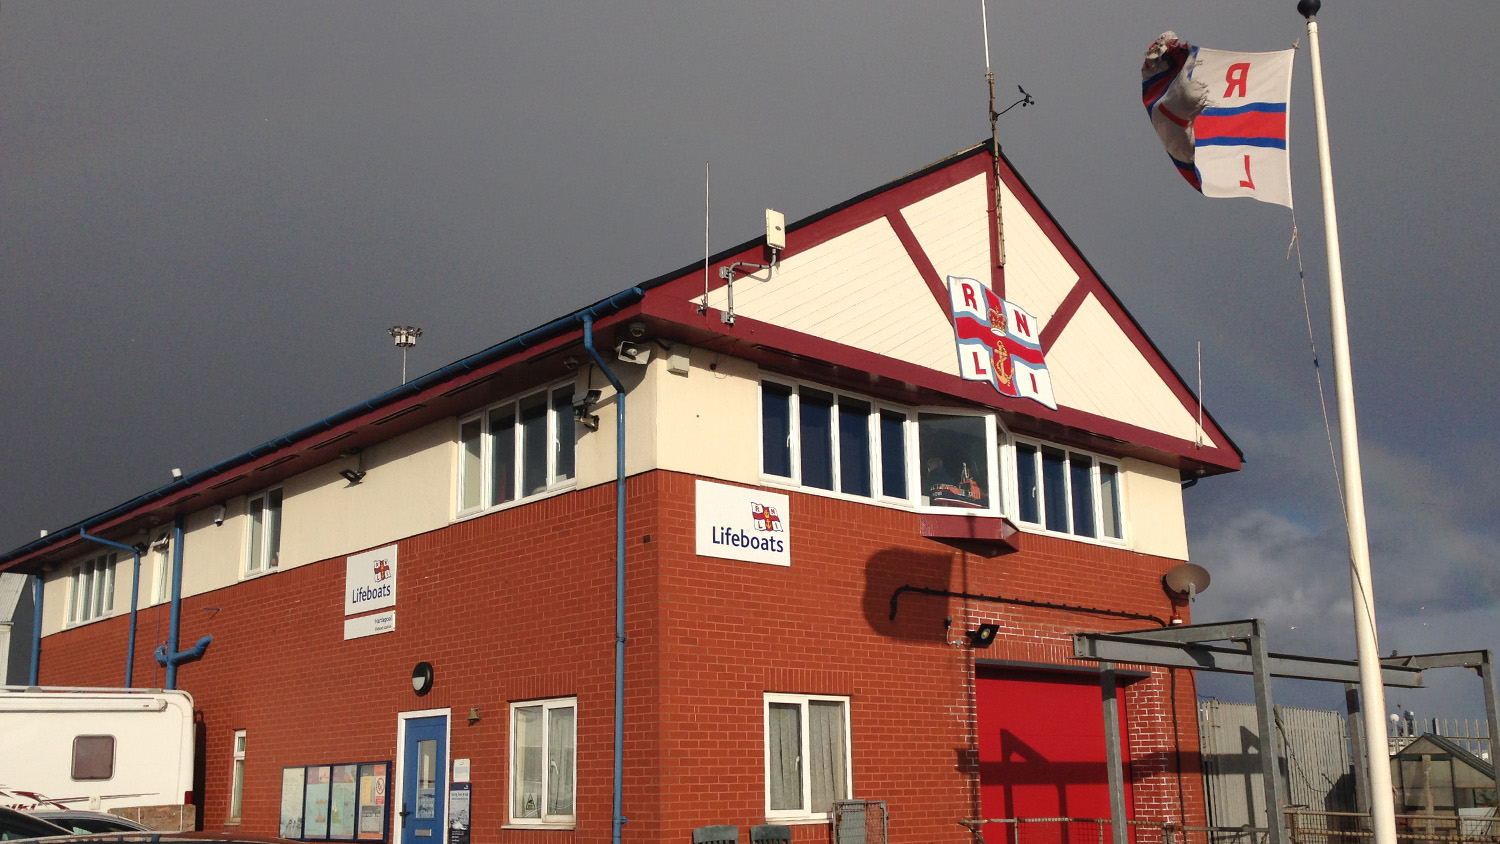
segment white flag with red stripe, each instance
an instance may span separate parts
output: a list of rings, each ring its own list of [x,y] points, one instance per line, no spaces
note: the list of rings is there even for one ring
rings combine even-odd
[[[1294,50],[1263,53],[1232,52],[1195,47],[1178,40],[1173,32],[1163,33],[1148,50],[1142,69],[1142,97],[1156,130],[1180,174],[1207,197],[1244,196],[1292,208],[1287,139],[1287,121]]]

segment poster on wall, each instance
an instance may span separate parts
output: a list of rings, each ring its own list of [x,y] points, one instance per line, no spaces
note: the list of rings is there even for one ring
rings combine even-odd
[[[696,554],[703,556],[782,566],[791,565],[789,496],[756,488],[732,486],[699,480],[696,484]]]
[[[387,768],[384,763],[360,765],[359,800],[359,821],[358,838],[362,840],[383,840],[385,836]]]
[[[307,781],[303,821],[303,837],[307,839],[322,839],[327,837],[330,782],[330,768],[326,766],[307,768]]]
[[[279,837],[293,839],[303,837],[303,819],[305,768],[284,768],[281,798],[280,827]]]
[[[449,837],[448,844],[470,844],[471,833],[470,810],[471,783],[454,783],[450,786],[448,807],[449,815]]]
[[[356,816],[357,812],[356,765],[339,765],[333,767],[329,803],[329,838],[337,840],[351,840],[355,838]]]

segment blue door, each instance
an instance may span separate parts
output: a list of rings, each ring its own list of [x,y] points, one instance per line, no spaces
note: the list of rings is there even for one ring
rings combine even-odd
[[[443,825],[446,792],[447,750],[447,716],[406,719],[404,736],[401,805],[399,811],[401,844],[441,844],[446,837]]]

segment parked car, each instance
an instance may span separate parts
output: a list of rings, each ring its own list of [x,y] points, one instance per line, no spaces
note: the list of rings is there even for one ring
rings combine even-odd
[[[104,833],[117,832],[154,831],[147,826],[110,813],[68,809],[69,810],[36,810],[29,813],[34,816],[68,829],[74,834]]]
[[[27,839],[47,838],[71,835],[70,830],[24,812],[0,806],[0,841],[9,841]]]

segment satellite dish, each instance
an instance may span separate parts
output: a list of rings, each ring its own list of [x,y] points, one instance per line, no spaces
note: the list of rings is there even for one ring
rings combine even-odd
[[[1184,563],[1174,567],[1163,575],[1162,582],[1165,589],[1172,595],[1184,595],[1191,597],[1206,590],[1210,583],[1211,578],[1208,571],[1201,566],[1190,563]]]

